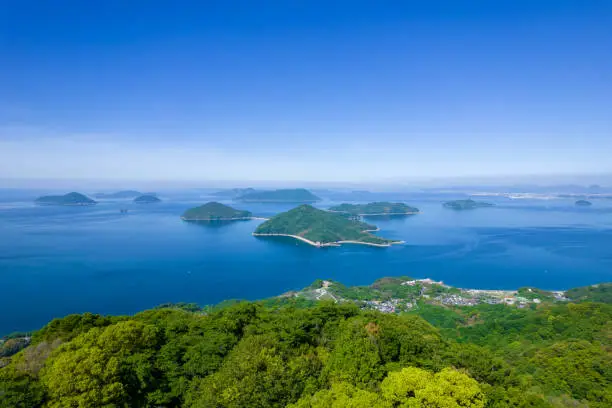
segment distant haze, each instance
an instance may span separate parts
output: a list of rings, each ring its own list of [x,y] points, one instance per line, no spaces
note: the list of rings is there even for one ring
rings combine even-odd
[[[4,186],[44,183],[48,180],[64,180],[64,185],[78,184],[78,180],[97,180],[104,185],[136,187],[150,183],[290,184],[295,182],[377,184],[439,184],[471,181],[570,183],[605,183],[612,171],[612,2],[547,1],[397,2],[384,6],[376,2],[279,2],[266,8],[257,2],[204,2],[172,8],[139,2],[70,2],[69,7],[15,1],[3,6],[0,24],[0,177]]]

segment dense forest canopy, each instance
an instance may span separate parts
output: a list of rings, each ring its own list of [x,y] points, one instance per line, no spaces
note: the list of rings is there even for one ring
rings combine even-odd
[[[241,302],[203,309],[190,305],[167,305],[131,316],[105,317],[88,313],[57,319],[33,334],[30,345],[16,354],[0,359],[0,408],[31,407],[362,407],[584,407],[605,408],[612,406],[612,358],[611,354],[612,304],[589,301],[589,293],[609,302],[610,284],[595,291],[580,289],[571,292],[582,297],[582,302],[546,302],[526,309],[497,305],[456,308],[425,306],[400,315],[361,310],[354,304],[335,304],[329,301],[304,303],[284,296],[257,303]]]

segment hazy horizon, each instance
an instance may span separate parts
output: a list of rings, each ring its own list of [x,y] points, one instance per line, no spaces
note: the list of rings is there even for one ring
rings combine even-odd
[[[315,183],[401,183],[418,180],[497,178],[501,179],[570,178],[593,174],[592,184],[612,173],[612,52],[612,2],[521,1],[393,2],[384,8],[374,3],[312,1],[302,5],[211,2],[171,8],[141,2],[92,4],[68,1],[67,7],[14,1],[4,6],[0,26],[0,179],[23,183],[33,179],[103,179],[127,185],[132,180],[161,183],[254,181],[288,183],[305,180]]]

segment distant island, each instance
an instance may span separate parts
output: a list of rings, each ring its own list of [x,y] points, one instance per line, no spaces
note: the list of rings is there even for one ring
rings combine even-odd
[[[579,200],[575,202],[576,207],[577,206],[590,206],[593,204],[589,201],[585,200]]]
[[[375,231],[378,227],[363,222],[349,219],[342,215],[317,209],[309,205],[305,204],[288,211],[278,214],[260,225],[252,235],[259,236],[288,236],[318,247],[329,246],[338,246],[345,243],[363,244],[382,247],[386,247],[392,244],[402,242],[382,238],[369,233],[369,231]]]
[[[313,203],[321,199],[308,190],[304,189],[278,189],[280,190],[264,191],[256,191],[237,197],[237,200],[248,202],[275,202],[298,203]]]
[[[138,197],[144,195],[156,195],[153,193],[143,193],[138,191],[132,190],[126,190],[113,193],[98,193],[94,195],[95,198],[106,199],[129,199]]]
[[[213,193],[212,196],[218,197],[222,197],[235,198],[239,197],[256,192],[256,190],[252,188],[233,188],[235,189],[228,190],[224,190]]]
[[[456,200],[443,203],[444,207],[453,209],[458,210],[462,210],[479,208],[484,207],[491,207],[495,205],[491,203],[475,201],[470,199],[465,200]]]
[[[142,195],[134,199],[134,203],[141,204],[148,204],[161,202],[161,199],[154,195]]]
[[[64,195],[50,196],[43,196],[36,199],[34,203],[41,205],[51,205],[74,206],[88,206],[97,204],[97,202],[90,198],[80,193],[72,192]]]
[[[414,207],[409,206],[403,203],[379,202],[373,202],[368,204],[350,204],[346,203],[336,206],[330,207],[328,211],[349,214],[355,216],[375,216],[398,215],[407,215],[419,213],[419,209]]]
[[[223,221],[244,220],[253,219],[252,213],[248,211],[238,210],[226,205],[216,202],[209,202],[203,205],[186,210],[181,217],[185,221],[203,222],[212,221]]]

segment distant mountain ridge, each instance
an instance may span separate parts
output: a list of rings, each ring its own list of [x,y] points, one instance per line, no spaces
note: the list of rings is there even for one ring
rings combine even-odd
[[[307,189],[300,188],[298,189],[282,189],[266,191],[256,191],[237,197],[237,200],[248,202],[276,202],[299,203],[313,203],[322,199],[315,195]]]

